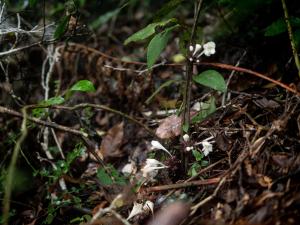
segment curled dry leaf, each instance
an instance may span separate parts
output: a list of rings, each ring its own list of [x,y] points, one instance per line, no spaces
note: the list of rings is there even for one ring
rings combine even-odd
[[[163,119],[156,131],[156,135],[160,138],[162,139],[166,139],[174,137],[179,136],[181,132],[181,127],[182,119],[176,115],[172,115],[168,117],[164,119]]]
[[[109,158],[112,158],[119,157],[123,156],[123,152],[120,149],[121,145],[123,144],[124,130],[124,123],[122,122],[114,126],[109,130],[107,134],[103,139],[101,143],[100,151],[104,159],[105,160]]]
[[[161,121],[159,126],[156,131],[156,134],[159,138],[164,139],[172,138],[180,135],[181,134],[181,130],[182,118],[179,116],[176,115],[172,115],[166,118]],[[190,118],[196,115],[198,113],[196,112],[197,111],[191,110],[190,114]]]

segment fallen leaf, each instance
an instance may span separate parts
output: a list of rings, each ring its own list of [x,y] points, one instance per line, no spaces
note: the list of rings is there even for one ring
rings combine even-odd
[[[172,115],[168,117],[164,119],[163,119],[156,131],[156,135],[160,138],[162,139],[166,139],[174,137],[179,136],[181,132],[181,124],[182,120],[181,117],[180,117],[176,115]]]
[[[101,143],[100,151],[104,159],[105,160],[109,158],[121,157],[123,156],[123,152],[120,149],[121,146],[123,142],[124,132],[124,123],[122,122],[114,126],[109,130],[107,134],[103,139]]]

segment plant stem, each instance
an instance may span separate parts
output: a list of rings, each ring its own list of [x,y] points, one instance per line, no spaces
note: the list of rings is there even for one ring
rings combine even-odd
[[[289,37],[293,54],[295,62],[295,64],[297,68],[299,77],[300,77],[300,61],[298,55],[296,46],[292,31],[292,28],[290,23],[289,18],[288,12],[285,0],[281,0],[284,13],[284,16],[287,27]]]
[[[193,62],[192,62],[189,60],[187,60],[186,67],[186,80],[184,92],[183,107],[184,105],[183,124],[181,124],[189,128],[190,122],[190,109],[191,89],[191,84],[193,69]],[[203,0],[199,0],[197,6],[196,12],[194,17],[194,21],[192,29],[190,38],[189,45],[187,48],[188,50],[188,47],[193,44],[196,30],[197,26],[198,18],[199,20],[200,11]]]
[[[184,109],[182,122],[181,127],[185,127],[186,128],[185,132],[188,133],[188,130],[190,126],[190,110],[191,90],[191,83],[193,72],[193,62],[188,59],[186,65],[186,80],[184,92],[183,101],[183,107]],[[190,38],[189,44],[187,47],[187,49],[193,44],[198,21],[200,13],[200,11],[203,0],[199,0],[197,6],[196,12],[194,17],[194,21]],[[185,149],[183,149],[181,153],[181,157],[183,162],[184,162],[184,170],[186,173],[187,169],[187,164],[188,162],[185,153]]]
[[[8,170],[6,178],[6,181],[4,189],[3,210],[3,215],[4,225],[8,225],[10,206],[10,201],[13,185],[13,181],[15,173],[16,164],[21,146],[27,135],[27,129],[26,125],[27,121],[27,108],[26,106],[22,109],[23,119],[21,127],[21,134],[17,141],[16,141],[13,152],[11,161]]]

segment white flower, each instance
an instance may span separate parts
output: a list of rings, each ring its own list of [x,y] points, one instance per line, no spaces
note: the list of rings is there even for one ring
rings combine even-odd
[[[215,42],[211,41],[203,45],[204,51],[203,51],[206,56],[209,56],[215,54],[216,51],[215,50],[216,45]]]
[[[212,146],[213,145],[209,142],[204,140],[205,141],[202,141],[203,148],[202,151],[205,156],[206,156],[211,152],[213,151]]]
[[[148,200],[147,200],[144,205],[143,208],[144,211],[147,212],[151,211],[151,212],[153,215],[154,203]]]
[[[197,53],[201,50],[202,46],[200,44],[196,44],[195,47],[195,49],[192,55],[193,56],[195,56],[197,54],[199,54]]]
[[[127,220],[128,220],[141,213],[144,211],[143,208],[143,204],[142,204],[135,202],[134,201],[134,205],[128,217],[127,216]]]
[[[190,146],[186,147],[186,150],[187,152],[193,150],[195,148],[193,146],[189,147]]]
[[[192,52],[194,51],[194,48],[191,44],[189,47],[189,51]]]
[[[163,169],[168,167],[164,165],[164,164],[155,159],[151,159],[149,157],[146,161],[146,162],[145,166],[141,169],[143,177],[147,178],[152,179],[158,174],[158,169]]]
[[[188,142],[190,138],[188,134],[184,134],[183,137],[184,142]]]
[[[192,109],[196,111],[200,111],[201,109],[201,103],[200,102],[196,102],[192,107]]]
[[[128,220],[141,213],[146,213],[148,214],[151,210],[151,212],[153,215],[154,203],[148,200],[144,203],[146,204],[142,204],[140,203],[134,202],[134,205],[127,219]]]
[[[121,172],[124,174],[132,174],[134,171],[134,165],[131,163],[126,164],[122,169]]]
[[[152,139],[151,144],[154,149],[159,149],[165,151],[167,153],[171,156],[172,156],[170,152],[163,146],[162,146],[160,142],[153,140]]]

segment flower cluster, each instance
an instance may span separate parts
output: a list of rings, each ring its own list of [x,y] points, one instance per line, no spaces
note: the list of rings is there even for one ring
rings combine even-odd
[[[216,142],[215,141],[211,141],[211,139],[215,138],[213,136],[210,137],[200,142],[195,144],[196,145],[200,145],[201,143],[202,147],[203,145],[202,152],[204,156],[208,156],[211,151],[212,153],[213,149],[212,143]],[[183,135],[183,139],[185,143],[189,143],[188,142],[190,138],[188,134],[184,134],[186,135]],[[195,149],[194,148],[193,146],[192,146],[188,146],[184,149],[188,152]]]
[[[211,41],[206,43],[202,46],[199,44],[195,44],[195,46],[191,45],[189,47],[190,54],[189,61],[191,61],[191,62],[196,60],[197,63],[201,61],[199,59],[203,54],[209,57],[210,56],[214,54],[215,54],[216,50],[215,51],[216,46],[215,42]],[[202,47],[204,49],[201,51]]]

